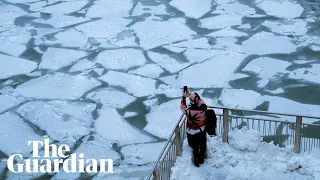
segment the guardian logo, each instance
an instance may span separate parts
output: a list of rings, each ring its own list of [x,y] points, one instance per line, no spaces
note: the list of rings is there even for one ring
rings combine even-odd
[[[32,145],[33,151],[32,158],[28,159],[23,159],[23,156],[20,154],[14,154],[9,157],[7,163],[8,170],[14,173],[28,172],[29,173],[43,173],[60,172],[60,166],[62,165],[63,171],[67,173],[82,172],[94,173],[101,172],[113,173],[113,159],[99,159],[101,160],[91,159],[84,159],[85,155],[83,153],[66,155],[65,154],[70,151],[69,145],[61,145],[58,147],[54,144],[49,145],[49,139],[45,139],[42,141],[28,141],[28,146]],[[44,156],[42,157],[39,156],[39,144],[44,148]],[[14,164],[17,157],[21,160]],[[108,169],[106,170],[106,165]],[[97,170],[99,166],[99,171]]]

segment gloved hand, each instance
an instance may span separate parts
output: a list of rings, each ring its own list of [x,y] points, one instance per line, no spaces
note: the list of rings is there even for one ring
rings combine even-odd
[[[189,97],[191,94],[189,87],[187,91],[188,92],[184,92],[184,90],[182,90],[182,96],[185,97]]]

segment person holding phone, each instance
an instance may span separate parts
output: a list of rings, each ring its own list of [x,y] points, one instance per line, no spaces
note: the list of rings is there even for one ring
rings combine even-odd
[[[206,112],[207,108],[206,104],[200,97],[197,93],[191,93],[187,86],[184,86],[181,103],[180,104],[180,108],[183,113],[187,116],[187,137],[188,143],[193,150],[193,161],[195,166],[199,168],[199,164],[203,164],[204,162],[205,155],[206,151],[206,129],[205,131],[206,123]],[[186,98],[189,97],[190,103],[189,107],[186,104]]]

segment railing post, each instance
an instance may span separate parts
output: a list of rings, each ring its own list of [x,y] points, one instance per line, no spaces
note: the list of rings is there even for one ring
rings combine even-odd
[[[296,126],[295,135],[294,150],[295,153],[300,153],[301,149],[301,135],[302,121],[302,117],[300,116],[296,116]]]
[[[182,154],[182,143],[180,133],[180,129],[178,125],[175,130],[175,137],[174,142],[176,146],[176,154],[177,156],[181,156]]]
[[[228,120],[229,118],[229,110],[225,108],[223,110],[223,142],[228,142],[228,134],[229,126],[228,128],[229,124]]]

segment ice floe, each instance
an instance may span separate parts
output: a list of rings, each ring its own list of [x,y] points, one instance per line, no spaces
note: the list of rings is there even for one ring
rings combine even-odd
[[[136,112],[125,112],[124,116],[122,117],[127,118],[133,117],[138,115],[138,113]]]
[[[105,18],[110,19],[117,18],[128,17],[129,16],[129,12],[133,5],[132,1],[130,0],[126,0],[116,1],[116,2],[112,0],[97,0],[99,1],[95,1],[93,4],[88,10],[86,14],[86,17],[95,18]],[[107,10],[106,8],[107,6]]]
[[[18,57],[20,55],[26,50],[26,46],[21,44],[8,42],[0,42],[0,51],[4,53],[10,54],[10,55]]]
[[[178,19],[171,19],[167,21],[155,21],[148,19],[142,22],[138,22],[131,27],[135,32],[140,40],[140,46],[146,50],[151,49],[156,47],[174,42],[192,38],[192,34],[196,34],[193,31],[188,28],[189,27],[185,25],[185,20],[180,18]]]
[[[255,34],[250,38],[242,43],[243,47],[247,54],[255,54],[259,55],[270,54],[288,54],[295,51],[297,47],[297,46],[293,44],[289,38],[285,36],[276,36],[272,33],[266,32],[261,32],[256,34]]]
[[[84,34],[72,28],[65,31],[57,32],[59,33],[55,34],[55,39],[51,41],[52,40],[47,40],[43,43],[48,44],[53,44],[51,45],[60,44],[64,47],[76,47],[85,48],[87,44],[88,41]]]
[[[242,29],[250,29],[253,27],[248,23],[244,24],[241,25],[237,27],[239,28]]]
[[[150,99],[143,101],[143,104],[148,107],[154,106],[154,105],[158,104],[158,98],[152,98],[154,99]]]
[[[142,51],[134,49],[121,49],[119,50],[107,50],[100,53],[97,57],[96,63],[102,64],[105,68],[109,69],[120,70],[126,70],[132,67],[142,66],[146,63],[146,59]]]
[[[219,96],[219,100],[223,103],[224,106],[233,108],[246,109],[255,109],[258,105],[262,103],[262,98],[261,94],[251,90],[237,89],[223,89],[220,98]]]
[[[18,75],[26,74],[31,72],[37,68],[37,63],[23,59],[5,55],[0,54],[1,65],[0,68],[0,79],[5,79],[13,76]]]
[[[289,73],[289,78],[300,80],[307,81],[315,83],[320,84],[320,64],[312,64],[312,67],[308,68],[300,68],[294,71]]]
[[[255,74],[261,78],[265,79],[269,79],[273,77],[273,76],[282,75],[286,73],[286,68],[290,66],[291,64],[290,62],[277,59],[275,59],[267,57],[260,57],[249,62],[242,70],[242,71],[255,73]]]
[[[197,19],[201,17],[211,10],[211,0],[204,0],[200,1],[194,0],[172,0],[169,4],[172,6],[185,13],[186,16]]]
[[[192,65],[192,63],[200,63],[202,62],[210,59],[221,54],[226,54],[226,52],[224,51],[213,49],[207,50],[209,49],[188,49],[183,53]]]
[[[229,28],[224,28],[224,29],[213,32],[205,36],[220,37],[241,37],[246,36],[249,34],[242,32]]]
[[[261,24],[271,30],[273,32],[285,35],[304,35],[306,34],[308,29],[307,27],[307,23],[303,20],[293,20],[289,21],[265,21]]]
[[[141,75],[142,76],[153,78],[158,78],[160,74],[164,72],[164,70],[159,66],[155,64],[147,64],[142,67],[138,68],[139,69],[129,71],[128,73]]]
[[[32,123],[38,126],[42,130],[46,131],[47,135],[54,140],[57,140],[70,146],[73,146],[76,141],[89,133],[91,129],[90,126],[93,120],[91,113],[95,110],[96,104],[75,102],[59,101],[51,101],[47,102],[43,101],[33,101],[25,104],[19,107],[18,112],[21,115]]]
[[[96,63],[93,62],[86,59],[82,59],[84,60],[81,60],[74,65],[70,68],[69,72],[74,72],[81,71],[85,70],[92,69],[94,68]]]
[[[123,147],[122,146],[121,153],[124,154],[124,160],[122,164],[127,164],[144,165],[150,163],[152,163],[153,164],[157,159],[162,149],[164,148],[165,142],[162,142],[158,143],[150,143],[146,144],[130,145]],[[153,149],[152,150],[152,151],[149,150]]]
[[[180,103],[181,99],[176,99],[159,105],[152,106],[150,111],[151,112],[146,115],[147,122],[149,123],[145,126],[144,130],[158,137],[162,138],[167,139],[174,128],[179,119],[179,118],[182,113],[180,109]]]
[[[20,97],[16,97],[11,95],[1,94],[0,97],[0,114],[12,107],[18,105],[24,101],[24,98]]]
[[[261,1],[256,3],[258,4],[255,4],[269,15],[281,18],[291,19],[295,18],[300,17],[304,9],[300,4],[292,2],[293,1],[284,0],[280,1],[274,0],[265,0]],[[284,10],[285,8],[285,12]]]
[[[94,71],[100,76],[103,74],[104,68],[94,68]]]
[[[32,128],[27,125],[20,117],[12,113],[6,112],[8,113],[1,114],[0,117],[0,133],[1,137],[0,140],[0,144],[2,144],[2,146],[0,146],[0,151],[9,156],[16,153],[21,154],[24,156],[29,156],[32,151],[32,147],[28,145],[28,141],[32,141],[41,140],[42,138],[34,132]]]
[[[69,180],[74,179],[79,179],[81,175],[81,173],[80,172],[74,173],[68,173],[64,171],[61,170],[61,171],[51,178],[51,180],[58,180],[71,179]]]
[[[141,143],[150,142],[154,141],[154,139],[144,134],[124,120],[122,116],[118,113],[116,109],[110,107],[104,106],[99,111],[100,116],[99,117],[96,121],[95,125],[96,131],[96,133],[105,139],[113,143],[116,143],[121,146],[124,145],[128,144]]]
[[[93,88],[101,85],[101,83],[95,79],[86,77],[81,75],[74,75],[74,76],[63,73],[58,73],[54,74],[48,74],[35,79],[30,80],[24,83],[16,88],[17,93],[21,94],[23,96],[28,98],[43,99],[65,99],[72,100],[80,98],[83,94]]]
[[[42,62],[40,63],[39,68],[44,69],[58,70],[59,69],[65,66],[71,65],[73,63],[77,61],[81,58],[85,56],[86,56],[86,52],[68,49],[54,48],[50,48],[46,51],[45,51],[42,57]]]
[[[0,23],[2,26],[7,23],[13,23],[14,19],[22,15],[27,14],[27,13],[20,8],[16,6],[12,5],[0,5],[0,17],[1,15]]]
[[[128,92],[133,94],[134,96],[139,97],[146,96],[154,94],[154,93],[156,89],[156,80],[149,78],[142,77],[138,75],[133,75],[115,71],[111,70],[105,74],[101,77],[99,79],[104,81],[108,83],[112,86],[120,86],[126,89],[127,91]]]
[[[78,0],[76,1],[72,1],[62,2],[52,5],[41,8],[41,12],[49,13],[54,14],[67,14],[78,11],[79,10],[87,4],[88,4],[88,1],[84,0]]]
[[[50,25],[56,28],[62,28],[64,27],[73,25],[85,22],[90,20],[92,20],[88,18],[78,17],[70,16],[58,14],[54,14],[48,19],[35,19],[33,22],[37,23],[46,24]]]
[[[191,64],[189,63],[183,63],[179,62],[175,59],[171,57],[170,56],[165,54],[161,54],[149,51],[148,54],[148,55],[151,59],[154,62],[163,68],[171,73],[175,73],[185,68]]]
[[[203,19],[200,20],[200,27],[210,29],[217,29],[229,27],[236,25],[241,25],[242,21],[242,16],[231,14],[223,14]]]
[[[136,100],[136,98],[123,92],[117,90],[112,88],[109,88],[105,89],[100,89],[96,91],[89,93],[86,98],[94,100],[94,101],[99,102],[103,104],[103,106],[106,106],[116,108],[124,108]]]
[[[143,3],[139,2],[138,2],[133,11],[131,15],[132,16],[139,16],[144,14],[145,13],[150,13],[154,15],[160,15],[167,14],[166,9],[165,11],[166,7],[164,4],[163,4],[156,6],[145,6],[141,4]]]
[[[168,47],[173,48],[173,47],[180,48],[185,48],[192,49],[190,48],[197,49],[210,49],[211,47],[210,43],[209,45],[209,40],[207,38],[203,37],[204,38],[197,38],[183,41],[179,42],[164,46],[164,47]]]
[[[218,5],[213,13],[216,14],[232,14],[244,16],[249,15],[255,14],[256,13],[255,9],[248,6],[244,4],[237,3],[236,1],[232,2],[228,2],[223,0],[218,0],[220,1],[215,1]]]

